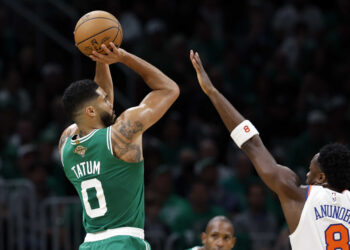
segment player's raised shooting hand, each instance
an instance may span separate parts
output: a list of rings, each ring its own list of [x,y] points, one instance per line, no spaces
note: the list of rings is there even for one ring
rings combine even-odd
[[[105,55],[97,52],[95,51],[92,52],[92,55],[90,55],[90,58],[94,61],[107,64],[111,64],[119,62],[122,62],[123,59],[127,53],[126,51],[120,48],[117,48],[114,43],[111,42],[110,45],[110,50],[106,45],[102,44],[101,46],[103,50],[104,50],[106,54]]]
[[[202,89],[205,93],[205,94],[209,95],[209,93],[213,90],[215,90],[215,88],[212,83],[207,74],[206,71],[205,71],[200,58],[198,52],[194,53],[192,49],[190,52],[190,59],[195,70],[196,70],[198,81]]]

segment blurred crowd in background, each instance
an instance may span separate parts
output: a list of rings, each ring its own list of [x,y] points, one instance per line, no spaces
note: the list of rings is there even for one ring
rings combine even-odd
[[[189,59],[189,49],[197,50],[213,83],[258,129],[265,144],[279,163],[291,167],[304,182],[312,156],[327,142],[338,142],[349,144],[350,98],[350,2],[346,0],[322,2],[314,0],[292,0],[288,1],[268,0],[229,1],[217,0],[155,0],[147,1],[133,0],[125,1],[109,0],[101,1],[65,0],[64,2],[76,10],[79,16],[96,9],[109,11],[120,20],[124,33],[122,47],[155,65],[178,83],[181,91],[179,99],[158,124],[144,134],[146,220],[145,231],[148,242],[161,241],[176,232],[179,249],[200,244],[200,235],[209,219],[216,215],[225,215],[232,219],[238,240],[235,249],[268,250],[289,250],[288,233],[277,198],[262,184],[248,159],[234,144],[209,100],[199,88],[194,70]],[[25,178],[34,182],[39,203],[48,197],[77,195],[72,185],[65,179],[57,149],[59,137],[64,128],[70,124],[62,110],[61,99],[64,89],[74,80],[94,77],[94,62],[80,54],[82,69],[78,77],[72,64],[72,58],[52,40],[44,36],[39,43],[35,26],[18,15],[4,3],[0,3],[0,177],[4,179]],[[110,65],[116,88],[116,113],[138,104],[149,90],[140,78],[119,65]],[[53,8],[45,8],[45,1],[27,1],[21,1],[29,7],[43,4],[41,18],[73,43],[74,22],[66,18]],[[123,94],[125,102],[118,98]]]

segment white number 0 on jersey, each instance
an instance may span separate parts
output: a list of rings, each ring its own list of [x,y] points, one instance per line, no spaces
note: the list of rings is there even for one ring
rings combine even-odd
[[[81,190],[86,213],[90,218],[94,218],[102,216],[107,212],[106,201],[101,182],[98,179],[95,178],[81,182]],[[98,200],[99,205],[98,208],[96,208],[92,209],[89,202],[88,198],[87,189],[88,189],[93,187],[96,191],[96,196]]]

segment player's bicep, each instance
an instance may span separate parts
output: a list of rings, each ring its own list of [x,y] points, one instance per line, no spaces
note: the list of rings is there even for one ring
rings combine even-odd
[[[291,170],[287,167],[277,164],[275,160],[263,144],[259,136],[254,136],[251,140],[244,144],[242,148],[248,156],[252,162],[255,168],[259,175],[268,187],[276,193],[277,193],[280,198],[282,197],[291,196],[295,198],[297,196],[299,197],[300,186],[300,182],[298,176]]]
[[[165,90],[155,90],[149,93],[142,101],[138,107],[139,109],[138,115],[138,119],[144,126],[144,131],[150,127],[160,119],[166,112],[171,106],[177,98],[180,92],[173,90],[163,89]]]
[[[257,170],[259,174],[268,187],[275,192],[280,198],[287,197],[295,199],[299,199],[299,192],[300,182],[299,178],[292,170],[285,166],[280,165],[276,163],[272,163],[272,166],[267,166],[263,164],[270,164],[263,161],[263,160],[257,162],[253,164],[260,165],[259,168],[263,168],[266,170]]]
[[[127,144],[131,142],[136,138],[160,119],[171,106],[178,96],[178,92],[173,90],[164,89],[160,90],[155,90],[149,93],[142,101],[138,106],[130,108],[123,112],[123,114],[118,118],[116,122],[112,127],[112,131],[116,132],[121,138]]]
[[[280,199],[287,198],[295,200],[303,200],[305,195],[300,186],[301,185],[299,177],[289,168],[285,166],[279,165],[277,163],[276,170],[276,177],[275,181],[276,193],[279,195]]]
[[[270,170],[265,172],[261,177],[264,181],[270,188],[272,190],[276,193],[281,200],[284,199],[300,200],[304,198],[304,195],[300,188],[300,180],[298,176],[289,168],[275,163]]]

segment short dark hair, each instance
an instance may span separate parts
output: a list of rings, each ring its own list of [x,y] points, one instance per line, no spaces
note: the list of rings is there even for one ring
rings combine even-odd
[[[350,150],[344,145],[336,143],[331,143],[333,144],[328,144],[321,148],[318,159],[319,164],[321,169],[325,174],[329,185],[334,188],[338,191],[341,191],[350,189]]]
[[[85,80],[81,80],[71,83],[66,89],[64,93],[62,98],[63,104],[64,109],[69,118],[75,121],[75,114],[84,103],[94,98],[98,98],[98,94],[96,92],[97,87],[98,89],[98,85],[95,81],[88,79],[83,79]]]
[[[216,216],[209,220],[209,222],[208,222],[206,227],[205,232],[207,232],[210,225],[212,223],[215,221],[220,220],[218,221],[222,221],[231,225],[233,229],[234,227],[232,221],[225,216],[221,215],[217,215],[219,216]]]

